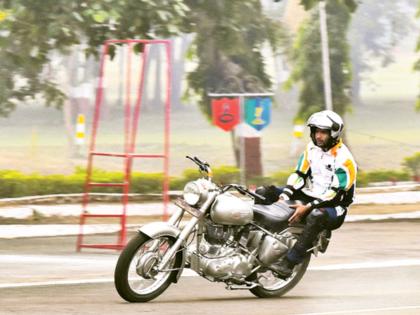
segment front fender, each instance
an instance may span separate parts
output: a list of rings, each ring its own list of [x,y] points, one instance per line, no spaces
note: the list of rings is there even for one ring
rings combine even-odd
[[[160,238],[158,237],[165,236],[170,236],[176,238],[178,237],[180,233],[180,229],[176,227],[165,222],[155,222],[144,225],[138,231],[144,234],[153,239]]]
[[[152,239],[156,239],[163,236],[169,236],[177,239],[181,232],[179,228],[175,226],[169,224],[165,222],[155,222],[144,225],[140,228],[138,232],[144,234]],[[185,265],[186,255],[186,247],[182,243],[182,250],[178,251],[181,253],[181,261],[175,267],[180,269],[172,277],[172,282],[177,283],[181,275]]]

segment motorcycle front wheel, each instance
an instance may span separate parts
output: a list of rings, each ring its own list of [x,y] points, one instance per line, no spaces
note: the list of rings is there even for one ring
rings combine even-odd
[[[277,277],[272,271],[268,270],[264,272],[257,272],[253,277],[256,282],[260,283],[260,286],[250,289],[250,292],[256,296],[262,298],[280,297],[296,286],[301,279],[305,273],[308,267],[312,255],[307,255],[303,262],[295,267],[291,276],[287,279],[282,279]]]
[[[164,270],[160,271],[156,269],[163,257],[170,247],[175,243],[175,239],[169,236],[161,236],[155,239],[152,239],[142,233],[138,233],[126,246],[120,256],[117,263],[114,275],[114,282],[117,291],[122,298],[129,302],[147,302],[157,297],[167,289],[175,277],[182,262],[182,253],[178,252],[172,260],[168,264]]]

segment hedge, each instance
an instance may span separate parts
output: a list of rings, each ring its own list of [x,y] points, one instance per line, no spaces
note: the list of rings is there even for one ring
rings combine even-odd
[[[0,198],[55,194],[68,193],[79,193],[83,192],[86,174],[84,169],[78,167],[72,175],[42,175],[35,173],[29,174],[25,174],[15,170],[4,170],[0,171]],[[163,173],[148,173],[132,172],[132,183],[130,192],[135,193],[158,193],[162,190],[163,177]],[[369,183],[373,182],[392,181],[403,181],[410,180],[411,176],[407,171],[381,170],[376,170],[369,172],[359,172],[358,179],[358,187],[365,186]],[[240,180],[240,173],[238,168],[230,166],[221,166],[213,169],[214,173],[214,182],[219,184],[238,183]],[[249,185],[253,185],[257,186],[267,184],[285,185],[287,178],[292,171],[284,171],[275,173],[268,177],[257,177],[249,180]],[[199,178],[200,176],[196,169],[188,169],[183,172],[182,177],[170,177],[170,190],[182,190],[185,184],[189,181]],[[110,183],[123,181],[123,173],[94,169],[92,179],[94,181]],[[122,192],[121,187],[96,187],[91,191],[98,192],[111,192],[118,193]]]
[[[362,187],[366,186],[370,183],[377,182],[388,182],[403,181],[407,181],[411,180],[411,175],[407,171],[385,170],[376,170],[368,172],[359,171],[357,178],[357,186]]]

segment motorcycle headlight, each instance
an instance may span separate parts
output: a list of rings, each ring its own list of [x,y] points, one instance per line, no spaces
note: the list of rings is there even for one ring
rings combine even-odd
[[[193,206],[197,204],[200,200],[201,195],[201,191],[200,188],[196,182],[190,182],[185,185],[183,193],[183,197],[186,202],[190,205]]]

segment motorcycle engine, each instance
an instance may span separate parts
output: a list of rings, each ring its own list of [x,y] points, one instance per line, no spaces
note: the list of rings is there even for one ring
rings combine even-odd
[[[216,281],[223,281],[227,280],[239,283],[243,282],[251,273],[255,265],[256,258],[264,266],[269,266],[277,261],[294,245],[296,239],[289,231],[284,231],[271,236],[259,230],[253,230],[242,233],[240,227],[216,224],[209,220],[205,222],[204,238],[200,242],[198,249],[194,246],[188,250],[187,258],[190,263],[190,267],[198,273],[203,275]],[[256,252],[255,256],[249,252]],[[247,249],[242,251],[241,246]]]
[[[234,240],[240,228],[236,227],[215,224],[209,220],[205,222],[205,228],[204,239],[201,241],[197,252],[195,249],[189,252],[189,261],[192,269],[199,273],[218,281],[225,280],[236,280],[239,282],[246,278],[250,274],[254,264],[250,262],[251,258],[237,246]]]
[[[189,253],[189,257],[190,267],[198,273],[217,281],[228,280],[236,280],[239,282],[243,281],[251,272],[253,265],[249,260],[248,255],[241,253],[238,249],[219,245],[214,245],[210,244],[204,240],[202,240],[198,251],[193,251]]]
[[[221,245],[227,243],[229,239],[233,239],[237,228],[229,226],[219,224],[215,224],[211,221],[210,220],[206,220],[205,225],[205,231],[204,236],[207,242],[211,244],[217,244]]]

